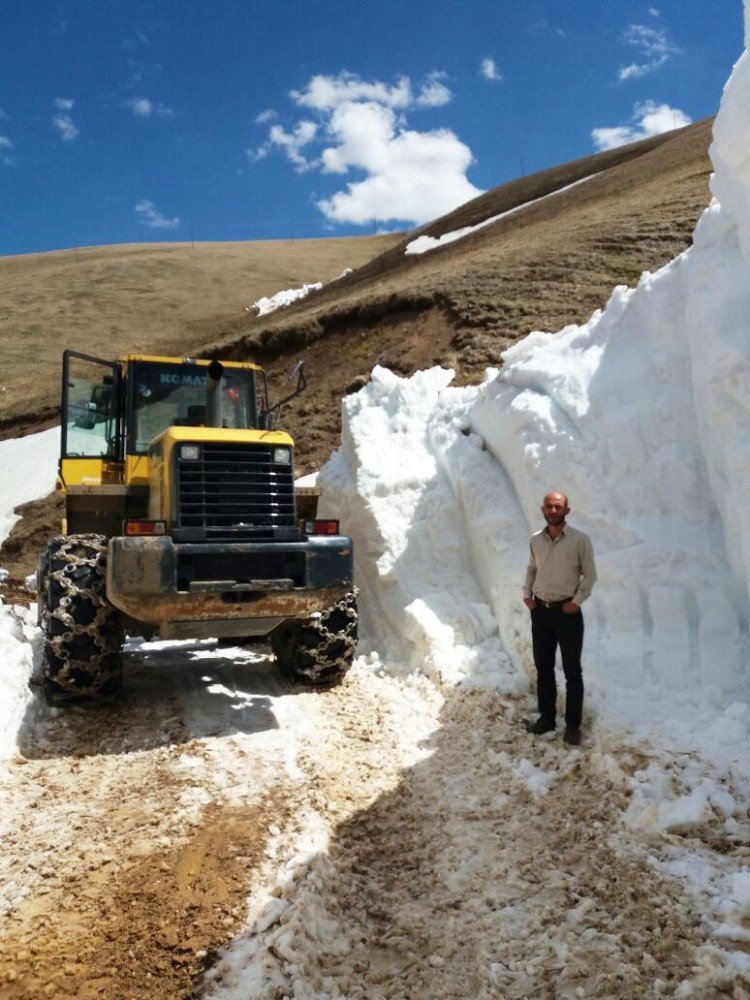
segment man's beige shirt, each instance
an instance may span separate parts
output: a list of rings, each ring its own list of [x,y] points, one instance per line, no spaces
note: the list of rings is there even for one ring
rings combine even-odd
[[[560,535],[553,541],[546,528],[532,535],[530,542],[530,556],[523,592],[525,598],[536,596],[549,601],[554,601],[569,598],[580,606],[590,595],[597,578],[592,543],[585,533],[566,525]]]

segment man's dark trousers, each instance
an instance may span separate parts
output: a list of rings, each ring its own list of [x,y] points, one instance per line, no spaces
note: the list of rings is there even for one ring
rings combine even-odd
[[[584,630],[583,614],[579,611],[572,614],[564,612],[559,608],[545,608],[538,605],[531,613],[533,649],[534,659],[537,672],[537,687],[539,715],[544,722],[554,725],[556,716],[556,698],[555,663],[556,649],[559,644],[566,683],[566,705],[565,718],[566,726],[580,729],[584,690],[581,666],[581,658]]]

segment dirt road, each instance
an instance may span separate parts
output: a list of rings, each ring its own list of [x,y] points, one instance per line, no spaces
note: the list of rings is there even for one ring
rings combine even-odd
[[[55,710],[36,702],[27,715],[20,741],[21,754],[1,770],[0,784],[2,808],[0,997],[180,997],[193,995],[204,969],[241,928],[248,895],[276,874],[279,850],[292,849],[311,809],[335,821],[397,782],[401,760],[391,710],[356,677],[335,693],[301,691],[280,680],[267,650],[221,649],[211,644],[151,644],[133,647],[126,659],[126,698],[120,706]],[[335,731],[341,744],[324,762],[316,759]]]
[[[710,939],[708,925],[680,882],[657,873],[652,862],[657,848],[626,839],[621,816],[630,796],[629,776],[645,759],[600,743],[586,753],[564,750],[560,741],[530,741],[518,723],[527,706],[486,692],[437,693],[425,680],[385,677],[361,661],[340,688],[330,692],[299,691],[279,679],[267,649],[221,649],[209,643],[131,645],[127,656],[125,701],[117,707],[56,711],[35,703],[27,713],[18,756],[0,771],[0,922],[0,998],[75,997],[129,998],[178,997],[457,997],[746,996],[746,986]]]

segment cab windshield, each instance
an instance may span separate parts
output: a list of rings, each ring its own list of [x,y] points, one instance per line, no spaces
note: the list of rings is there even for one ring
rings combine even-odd
[[[206,393],[207,366],[133,361],[130,366],[128,395],[132,416],[130,423],[131,435],[128,452],[138,454],[146,453],[150,441],[171,426],[207,426],[209,422]],[[254,370],[225,367],[219,388],[222,426],[231,429],[245,429],[257,426]]]

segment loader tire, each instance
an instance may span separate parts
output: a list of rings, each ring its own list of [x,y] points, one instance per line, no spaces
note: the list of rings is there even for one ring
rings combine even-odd
[[[309,619],[286,621],[271,633],[271,643],[280,671],[291,679],[321,688],[334,686],[341,681],[352,665],[358,636],[357,594],[356,589],[327,610]]]
[[[106,537],[96,534],[57,536],[50,542],[39,563],[38,588],[39,624],[44,634],[42,675],[45,695],[49,703],[59,704],[75,699],[112,699],[121,692],[122,670],[120,648],[124,638],[118,612],[106,598]]]

